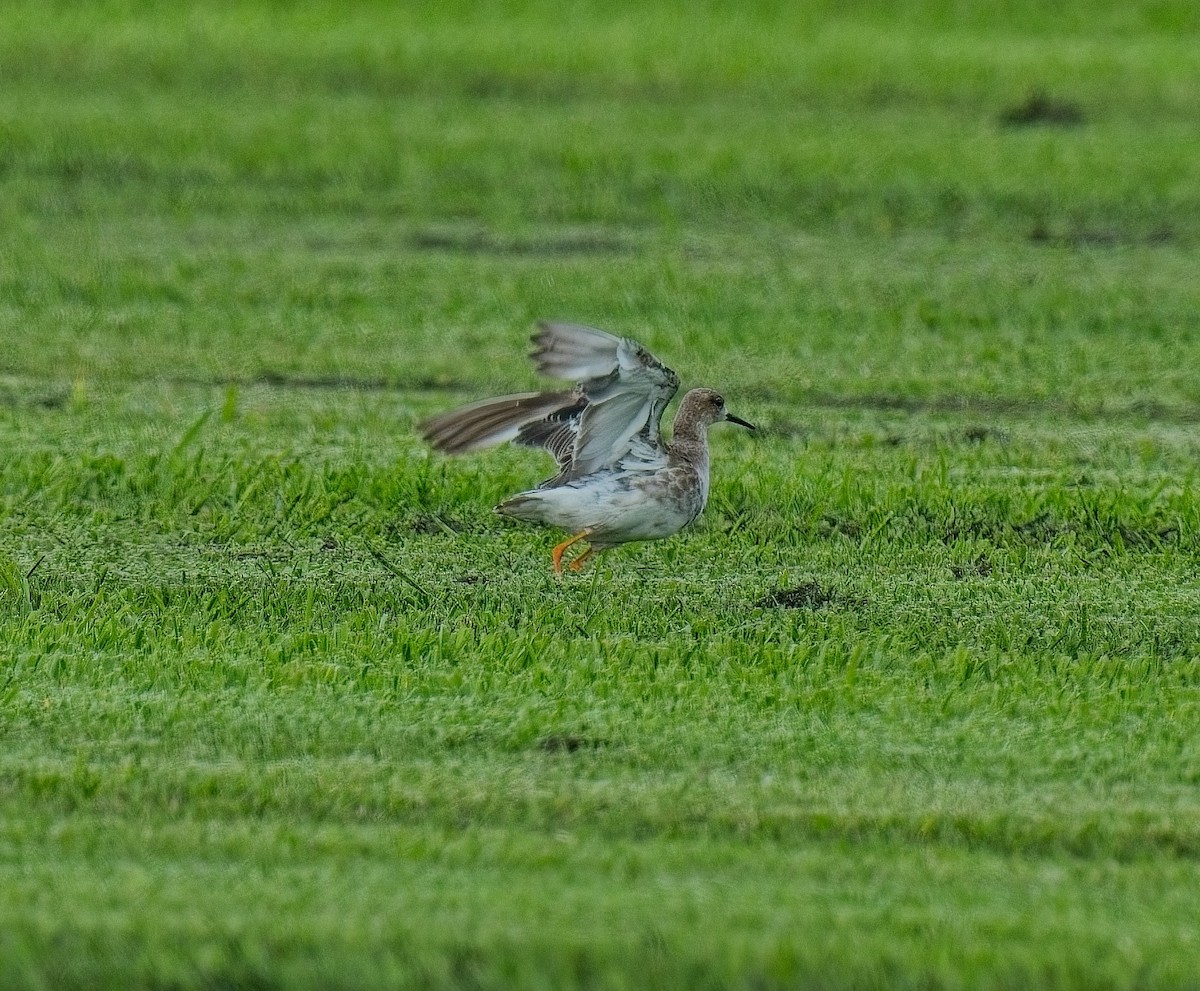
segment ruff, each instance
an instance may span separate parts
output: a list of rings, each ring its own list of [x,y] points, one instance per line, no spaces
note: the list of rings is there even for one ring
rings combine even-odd
[[[514,495],[496,507],[497,512],[517,519],[558,527],[572,534],[551,551],[555,573],[562,574],[564,552],[583,540],[589,546],[567,565],[576,572],[592,555],[624,543],[669,537],[696,519],[704,509],[709,492],[708,426],[726,420],[754,430],[751,424],[727,412],[723,398],[711,389],[697,388],[685,394],[674,421],[670,444],[660,435],[663,410],[679,388],[679,377],[636,341],[574,324],[543,323],[534,338],[533,356],[541,373],[579,383],[567,390],[517,394],[487,400],[426,420],[420,429],[436,449],[456,454],[510,441],[547,449],[558,462],[558,473],[534,489]]]

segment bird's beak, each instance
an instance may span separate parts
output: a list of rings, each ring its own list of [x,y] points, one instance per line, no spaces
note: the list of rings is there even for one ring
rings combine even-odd
[[[753,431],[757,428],[752,424],[732,414],[727,413],[725,419],[730,422],[732,422]]]

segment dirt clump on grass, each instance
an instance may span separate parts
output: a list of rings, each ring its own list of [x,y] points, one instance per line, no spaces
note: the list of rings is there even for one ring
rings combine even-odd
[[[759,599],[754,605],[758,608],[780,608],[816,610],[841,604],[845,601],[842,597],[813,581],[805,581],[794,587],[777,590]]]
[[[1053,98],[1043,90],[1035,89],[1029,93],[1024,101],[1004,111],[1000,118],[1002,124],[1012,127],[1047,126],[1069,127],[1080,126],[1086,123],[1086,117],[1081,106],[1073,101]]]

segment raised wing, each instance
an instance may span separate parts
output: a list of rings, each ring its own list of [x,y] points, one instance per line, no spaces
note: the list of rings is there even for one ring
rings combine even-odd
[[[508,441],[547,448],[557,461],[560,473],[542,485],[549,488],[623,461],[657,464],[666,457],[659,429],[663,410],[678,389],[678,376],[635,341],[581,325],[543,322],[534,338],[533,357],[540,372],[554,377],[579,381],[573,390],[513,395],[485,401],[433,418],[420,425],[433,446],[454,454]]]
[[[567,391],[516,394],[481,401],[425,420],[420,425],[421,432],[436,449],[453,454],[464,453],[511,441],[518,441],[524,429],[537,424],[560,422],[582,411],[581,398],[575,389]]]
[[[608,377],[618,366],[618,355],[623,339],[598,329],[581,325],[543,321],[539,325],[539,330],[531,339],[536,346],[531,355],[537,365],[538,371],[553,378],[571,381],[595,380]]]

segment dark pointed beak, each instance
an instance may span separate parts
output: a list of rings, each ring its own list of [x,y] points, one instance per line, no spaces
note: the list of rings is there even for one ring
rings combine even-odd
[[[744,427],[750,430],[756,430],[756,427],[752,424],[732,414],[726,413],[726,420]]]

